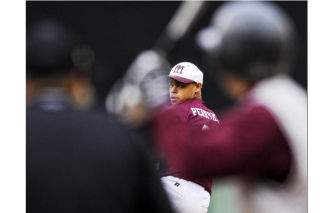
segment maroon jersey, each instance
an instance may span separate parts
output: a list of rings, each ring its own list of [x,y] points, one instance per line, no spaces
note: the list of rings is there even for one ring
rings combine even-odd
[[[170,116],[168,127],[170,126],[174,128],[176,124],[181,125],[179,124],[185,125],[194,130],[200,132],[205,132],[211,128],[215,128],[219,126],[219,122],[214,112],[206,107],[201,99],[195,98],[171,106],[160,114],[164,113]],[[212,178],[197,178],[192,176],[187,173],[185,167],[180,165],[178,166],[177,162],[168,156],[167,147],[162,145],[159,139],[159,146],[162,154],[167,164],[168,168],[166,175],[170,175],[194,182],[204,187],[207,191],[211,193]],[[202,146],[201,141],[194,140],[195,145]],[[162,136],[156,137],[158,138]]]
[[[172,121],[172,116],[179,113],[178,107],[167,112],[158,114],[155,120],[157,129],[155,130],[163,147],[166,151],[167,157],[170,161],[175,163],[174,168],[182,168],[183,172],[187,173],[186,177],[191,176],[206,178],[214,178],[229,175],[239,174],[265,178],[270,178],[277,181],[281,181],[285,179],[289,173],[292,161],[292,154],[287,141],[284,136],[269,110],[264,106],[248,101],[243,104],[235,110],[229,112],[222,116],[221,123],[221,128],[212,127],[209,131],[200,132],[178,122]]]

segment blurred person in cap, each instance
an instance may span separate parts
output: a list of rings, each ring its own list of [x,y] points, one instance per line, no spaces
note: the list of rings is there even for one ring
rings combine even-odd
[[[178,112],[172,111],[160,113],[155,117],[155,129],[159,140],[166,150],[169,158],[176,163],[176,167],[183,167],[188,175],[199,178],[219,178],[235,176],[239,176],[240,198],[242,208],[239,212],[253,213],[276,212],[296,213],[307,212],[307,92],[289,76],[295,45],[295,32],[291,21],[281,9],[269,2],[229,2],[223,4],[214,14],[212,21],[209,27],[201,31],[197,39],[200,46],[205,52],[206,56],[205,63],[211,67],[224,91],[238,101],[237,105],[225,112],[220,118],[221,128],[213,127],[204,132],[189,127],[171,118]]]
[[[189,62],[180,62],[171,69],[169,76],[169,93],[172,106],[165,110],[175,112],[173,119],[177,122],[183,123],[187,125],[191,128],[198,129],[202,131],[206,131],[211,128],[219,126],[219,122],[214,112],[206,107],[202,99],[201,92],[203,81],[203,72],[195,65]],[[167,171],[162,179],[163,184],[172,202],[175,211],[181,213],[193,212],[198,213],[206,213],[210,202],[210,198],[212,182],[212,178],[198,178],[188,175],[183,167],[177,167],[174,161],[166,158],[166,150],[164,149],[160,151],[160,152],[167,167]],[[201,146],[201,141],[198,141],[197,145]]]
[[[72,32],[63,32],[62,29],[54,28],[46,24],[59,24],[50,19],[38,24],[41,25],[42,35],[35,30],[30,30],[30,39],[27,45],[32,46],[32,49],[27,47],[27,85],[26,83],[27,106],[32,105],[32,101],[39,98],[39,90],[47,92],[51,94],[56,94],[61,93],[61,88],[68,92],[70,104],[75,108],[83,110],[89,109],[92,105],[94,100],[94,92],[88,71],[83,65],[84,58],[87,58],[91,61],[90,57],[86,57],[83,50],[85,45],[81,44],[79,36],[77,36]],[[59,41],[60,37],[62,37],[64,40]],[[55,38],[55,36],[61,36],[59,37]]]
[[[81,111],[77,110],[72,103],[71,92],[72,81],[71,74],[74,67],[72,60],[71,53],[78,41],[75,34],[68,28],[53,20],[43,20],[27,28],[26,49],[28,81],[27,85],[27,94],[30,94],[26,115],[26,188],[27,192],[26,208],[28,212],[117,212],[121,213],[134,212],[159,212],[163,213],[172,212],[167,196],[161,186],[160,178],[154,170],[150,161],[150,157],[143,146],[137,142],[137,139],[116,122],[102,113]]]

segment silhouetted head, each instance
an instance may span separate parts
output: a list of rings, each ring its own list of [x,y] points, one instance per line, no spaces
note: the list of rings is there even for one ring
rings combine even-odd
[[[49,20],[43,20],[38,22],[29,28],[27,28],[26,43],[26,55],[27,73],[33,76],[39,76],[37,77],[68,73],[73,66],[72,55],[72,51],[76,44],[77,44],[78,40],[74,32],[69,29],[56,21],[47,19]]]
[[[288,72],[292,63],[292,58],[294,50],[294,29],[291,21],[281,9],[274,4],[267,2],[229,2],[224,4],[214,13],[210,26],[200,31],[197,38],[197,42],[200,47],[205,53],[205,63],[211,65],[212,72],[221,73],[229,73],[237,75],[247,79],[253,83],[267,77],[280,73]]]

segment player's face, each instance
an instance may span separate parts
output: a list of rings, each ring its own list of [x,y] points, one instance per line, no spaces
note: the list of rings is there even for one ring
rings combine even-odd
[[[196,86],[196,83],[184,83],[177,81],[173,79],[170,79],[170,84],[169,82],[170,90],[170,100],[172,104],[176,104],[187,100],[192,99],[196,97],[196,93],[198,90]]]

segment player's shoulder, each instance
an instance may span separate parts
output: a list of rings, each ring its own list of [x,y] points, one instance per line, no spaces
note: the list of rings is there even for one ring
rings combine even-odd
[[[178,109],[178,110],[186,112],[189,112],[192,107],[201,107],[202,105],[202,101],[200,99],[196,98],[188,100],[187,100],[177,104],[173,105],[172,104],[172,108]]]
[[[219,121],[217,117],[213,111],[213,110],[210,109],[206,107],[202,100],[196,100],[192,106],[191,104],[189,110],[188,115],[189,119],[194,119],[192,118],[196,117],[200,119],[208,119],[219,123]]]
[[[170,120],[173,122],[183,122],[187,121],[187,119],[189,111],[189,105],[184,102],[183,102],[181,103],[180,103],[172,105],[165,110],[165,113],[166,117],[170,117]]]

